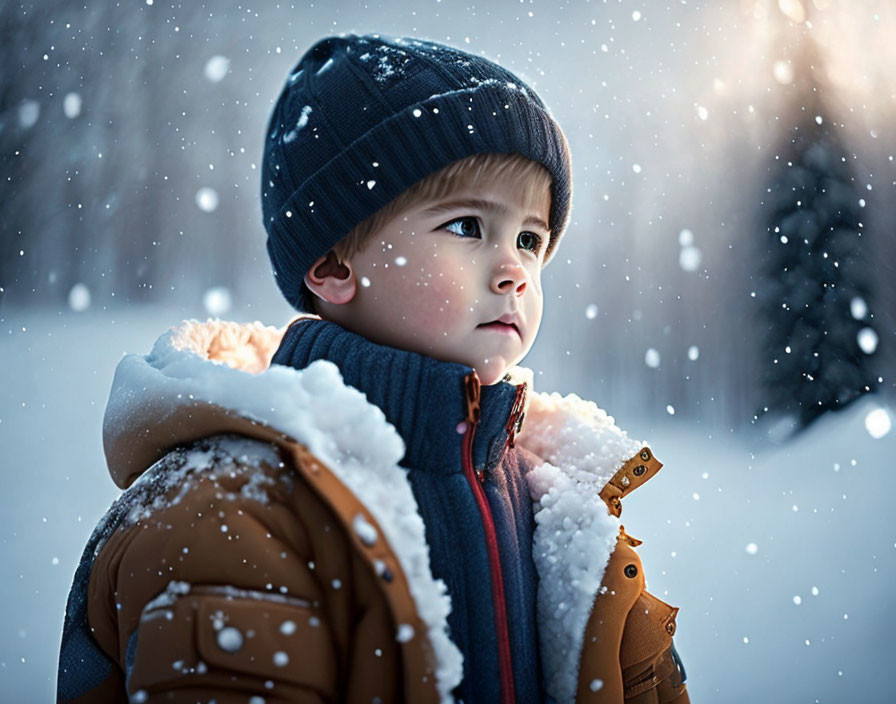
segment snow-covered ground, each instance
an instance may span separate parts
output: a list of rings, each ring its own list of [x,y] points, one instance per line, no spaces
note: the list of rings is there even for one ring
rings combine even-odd
[[[634,439],[646,439],[665,466],[655,478],[624,501],[623,522],[628,533],[639,539],[650,591],[681,608],[676,643],[686,667],[693,702],[890,702],[893,698],[887,661],[889,627],[896,626],[896,525],[890,508],[896,492],[896,429],[875,440],[865,428],[865,418],[882,402],[869,399],[838,416],[824,418],[809,432],[788,446],[776,447],[753,433],[710,435],[672,415],[660,427],[636,420],[619,421]],[[7,607],[0,611],[0,691],[5,701],[44,702],[53,698],[59,639],[68,587],[83,546],[94,524],[117,493],[104,468],[100,432],[103,410],[116,363],[125,352],[147,352],[157,335],[183,317],[174,311],[136,308],[114,314],[94,312],[50,314],[5,312],[0,316],[0,480],[0,554]]]

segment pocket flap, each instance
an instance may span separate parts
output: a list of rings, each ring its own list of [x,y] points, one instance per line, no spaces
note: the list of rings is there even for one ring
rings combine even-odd
[[[679,608],[668,604],[646,591],[643,591],[627,616],[620,648],[620,663],[623,669],[627,668],[657,656],[669,648],[676,628],[676,618]]]
[[[144,690],[151,692],[186,686],[209,685],[221,681],[222,670],[228,686],[233,686],[238,676],[253,680],[252,686],[263,687],[265,682],[286,683],[327,693],[336,691],[336,656],[329,632],[315,608],[307,601],[264,592],[244,590],[221,586],[193,587],[176,596],[157,600],[144,610],[138,629],[132,636],[128,652],[128,691]]]
[[[276,681],[287,681],[324,692],[334,691],[336,675],[334,652],[328,631],[311,606],[257,599],[205,596],[200,601],[196,624],[199,654],[207,664],[251,674]]]

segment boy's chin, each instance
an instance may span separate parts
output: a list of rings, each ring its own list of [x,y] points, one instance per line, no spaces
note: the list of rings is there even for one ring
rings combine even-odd
[[[502,360],[491,360],[487,363],[483,363],[472,365],[476,372],[482,385],[490,386],[502,381],[509,369],[514,365],[511,360]]]

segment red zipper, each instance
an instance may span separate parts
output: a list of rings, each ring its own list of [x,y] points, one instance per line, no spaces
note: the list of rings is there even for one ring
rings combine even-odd
[[[464,474],[474,494],[482,519],[490,565],[492,595],[498,644],[499,666],[501,682],[501,704],[513,704],[515,700],[513,673],[505,597],[496,532],[492,516],[482,484],[485,478],[475,472],[473,460],[473,440],[477,424],[480,418],[480,380],[474,371],[466,377],[467,411],[465,434],[463,440],[462,462]]]

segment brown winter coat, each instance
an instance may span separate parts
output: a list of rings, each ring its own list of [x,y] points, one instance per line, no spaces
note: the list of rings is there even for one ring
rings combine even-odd
[[[282,702],[435,702],[449,700],[431,625],[416,607],[413,582],[371,510],[332,468],[277,424],[218,400],[198,398],[172,374],[161,388],[147,394],[139,385],[126,390],[127,401],[108,412],[104,438],[110,473],[120,485],[155,485],[155,499],[136,505],[129,519],[103,543],[88,581],[88,618],[96,642],[121,670],[78,702],[126,702],[124,671],[131,662],[128,691],[133,701],[190,702],[214,700],[219,704],[251,701]],[[646,592],[642,564],[634,548],[640,544],[620,528],[583,633],[573,657],[576,702],[688,703],[688,694],[670,650],[678,610]],[[211,360],[251,373],[237,378],[240,384],[265,370],[284,330],[213,322],[186,325],[160,344],[181,348],[210,366]],[[620,500],[653,476],[663,465],[643,446],[614,473],[599,493],[611,518],[621,511]]]

